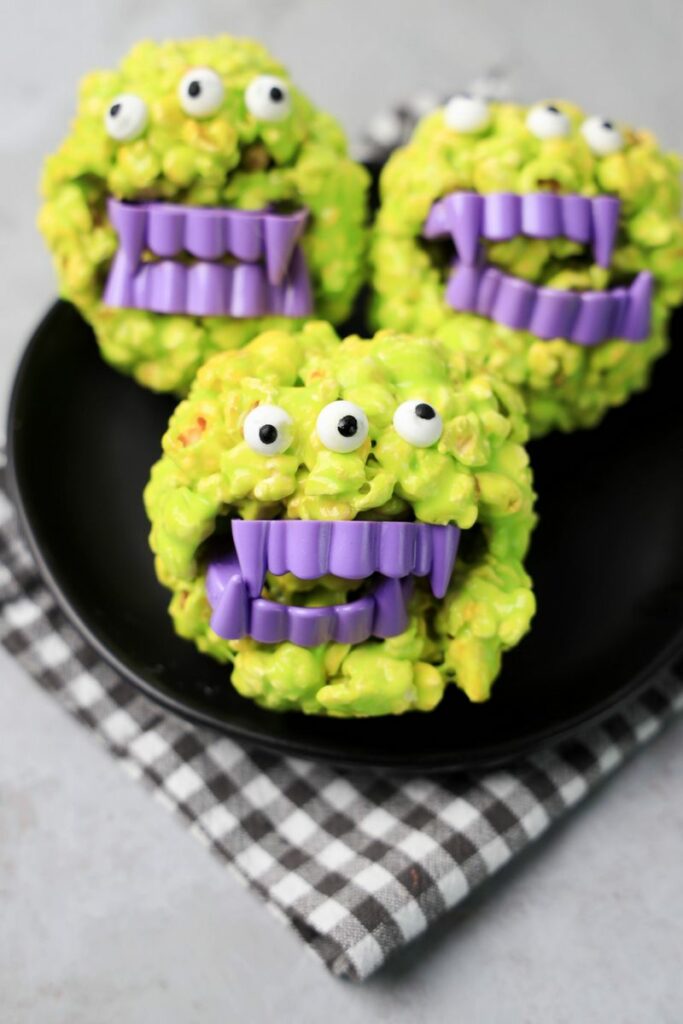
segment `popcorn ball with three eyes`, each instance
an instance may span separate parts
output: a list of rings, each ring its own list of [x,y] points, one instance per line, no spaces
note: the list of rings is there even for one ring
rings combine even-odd
[[[647,385],[651,365],[666,349],[667,314],[683,297],[683,231],[678,158],[661,150],[652,135],[598,116],[586,116],[577,106],[561,101],[524,107],[508,103],[491,103],[463,93],[421,120],[410,143],[391,157],[379,182],[381,202],[372,247],[375,326],[429,333],[521,389],[528,408],[532,435],[595,425],[606,411]]]
[[[384,331],[367,341],[353,335],[340,342],[329,324],[311,322],[298,333],[265,332],[239,350],[216,355],[201,368],[187,398],[175,410],[145,493],[158,577],[172,592],[170,610],[176,630],[210,655],[231,665],[231,682],[241,694],[268,708],[350,717],[432,710],[452,681],[473,701],[486,700],[500,667],[502,653],[525,635],[534,611],[534,599],[523,561],[534,520],[531,476],[524,444],[527,426],[518,392],[488,373],[473,371],[465,358],[435,341]]]
[[[93,328],[104,358],[154,390],[184,392],[201,363],[216,351],[237,348],[267,327],[295,330],[314,315],[335,322],[345,319],[364,276],[367,173],[349,158],[343,131],[329,115],[315,108],[261,44],[224,35],[213,39],[137,44],[116,70],[92,72],[82,81],[77,113],[68,137],[46,163],[42,186],[45,201],[38,221],[53,256],[61,295],[74,303]]]

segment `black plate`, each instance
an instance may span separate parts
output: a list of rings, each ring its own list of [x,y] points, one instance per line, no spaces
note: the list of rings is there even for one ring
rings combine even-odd
[[[102,363],[89,329],[71,306],[60,302],[52,308],[28,345],[14,385],[8,431],[11,479],[23,526],[45,577],[71,619],[110,664],[146,694],[177,713],[261,746],[337,763],[429,771],[487,765],[507,760],[607,713],[649,680],[657,669],[683,653],[683,416],[680,400],[683,365],[682,318],[676,321],[679,342],[657,368],[653,388],[610,415],[598,430],[567,436],[555,435],[532,446],[541,518],[528,563],[536,580],[539,610],[532,633],[507,658],[491,702],[475,707],[453,688],[433,714],[360,721],[341,721],[263,711],[231,690],[225,669],[174,635],[166,610],[167,595],[154,578],[141,494],[174,401],[143,390]]]

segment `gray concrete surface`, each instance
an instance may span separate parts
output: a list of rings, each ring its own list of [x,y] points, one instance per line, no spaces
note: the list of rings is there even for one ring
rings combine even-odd
[[[297,1022],[419,1022],[678,1024],[683,1017],[683,799],[683,721],[676,724],[578,813],[482,895],[396,959],[385,972],[360,989],[333,980],[289,933],[138,786],[130,782],[93,739],[61,712],[4,654],[0,656],[0,1019],[5,1024],[150,1024]],[[40,159],[62,136],[71,111],[76,78],[90,66],[111,64],[135,37],[226,31],[262,37],[294,71],[302,86],[357,131],[368,113],[415,89],[457,86],[497,64],[508,68],[522,98],[566,94],[591,110],[655,127],[666,143],[683,148],[681,48],[683,9],[677,1],[551,4],[540,2],[401,0],[220,0],[96,3],[84,0],[33,0],[32,4],[5,6],[0,45],[3,129],[0,133],[0,298],[0,413],[23,340],[55,290],[49,264],[33,226]]]

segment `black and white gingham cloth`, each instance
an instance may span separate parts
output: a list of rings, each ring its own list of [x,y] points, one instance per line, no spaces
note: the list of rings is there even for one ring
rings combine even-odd
[[[461,774],[393,779],[368,773],[354,773],[257,752],[247,753],[237,743],[169,716],[114,674],[75,632],[42,582],[17,528],[11,504],[0,488],[0,640],[37,681],[106,745],[131,776],[144,782],[167,808],[178,813],[194,835],[232,867],[337,975],[361,981],[379,968],[390,954],[416,936],[534,840],[637,748],[658,732],[675,711],[683,708],[683,682],[668,674],[626,710],[573,741],[526,759],[513,767],[476,776]]]
[[[380,110],[370,118],[357,143],[354,147],[354,156],[373,165],[382,165],[394,150],[408,142],[419,120],[453,96],[457,89],[453,89],[448,93],[423,89],[390,108]],[[511,98],[511,76],[508,69],[495,67],[469,82],[462,91],[489,101],[501,101]]]

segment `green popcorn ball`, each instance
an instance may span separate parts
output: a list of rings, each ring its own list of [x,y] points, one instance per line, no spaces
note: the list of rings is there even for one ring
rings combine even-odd
[[[679,158],[660,149],[652,134],[586,115],[577,107],[564,101],[527,108],[461,96],[421,120],[410,143],[389,159],[380,181],[381,204],[370,250],[374,289],[372,317],[376,326],[429,334],[520,389],[527,404],[532,436],[594,426],[609,408],[624,403],[632,393],[646,388],[652,363],[666,350],[668,311],[683,299],[683,223],[680,216]]]
[[[158,579],[172,592],[170,611],[176,630],[205,653],[231,665],[231,681],[240,694],[270,709],[345,717],[386,715],[435,708],[451,681],[473,701],[487,700],[503,654],[527,632],[534,612],[534,598],[523,562],[534,521],[531,473],[524,444],[529,430],[519,392],[487,372],[473,370],[464,356],[435,340],[383,331],[368,341],[353,335],[340,342],[330,324],[309,321],[298,333],[269,330],[239,349],[215,355],[199,371],[187,397],[174,412],[144,495]],[[413,544],[398,570],[383,539],[367,564],[363,537],[384,530],[393,543]],[[319,620],[330,612],[335,624],[322,642],[297,639],[292,622]],[[276,639],[259,634],[259,608],[286,620],[285,632]],[[366,632],[344,635],[343,617],[363,614],[370,608]],[[212,575],[227,565],[229,581],[216,597]],[[344,527],[348,543],[340,562],[333,545]],[[417,548],[426,543],[432,552],[419,570]],[[457,550],[435,546],[459,541]]]
[[[149,389],[185,393],[198,367],[213,353],[240,347],[261,331],[272,328],[294,330],[313,315],[338,323],[346,317],[365,274],[368,173],[348,157],[346,138],[334,118],[316,108],[293,84],[287,72],[256,41],[225,37],[136,44],[117,70],[92,72],[82,80],[77,113],[67,138],[45,164],[39,225],[53,256],[61,295],[74,303],[92,326],[105,360]]]

